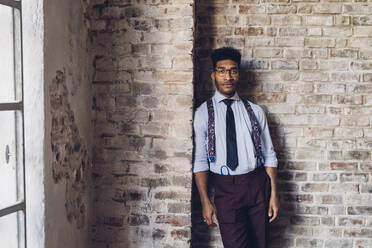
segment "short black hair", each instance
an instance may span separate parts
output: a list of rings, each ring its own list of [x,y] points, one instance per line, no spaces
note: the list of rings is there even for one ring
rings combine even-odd
[[[212,62],[213,64],[213,68],[216,68],[216,65],[218,61],[222,60],[226,60],[228,59],[233,61],[237,63],[239,68],[240,68],[241,57],[241,53],[236,49],[231,47],[223,47],[214,50],[211,55]]]

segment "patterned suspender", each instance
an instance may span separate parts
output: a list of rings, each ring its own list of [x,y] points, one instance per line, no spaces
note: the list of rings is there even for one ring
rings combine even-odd
[[[248,101],[244,99],[243,102],[249,116],[252,128],[251,137],[254,144],[255,150],[255,157],[259,163],[258,166],[264,165],[264,158],[262,154],[262,149],[260,135],[261,137],[261,130],[257,119],[255,115],[251,106]],[[214,110],[213,105],[212,98],[207,100],[208,118],[208,158],[211,163],[215,162],[216,155],[215,144],[215,125]]]
[[[211,98],[207,100],[208,118],[208,158],[211,163],[215,162],[216,153],[215,148],[216,147],[215,142],[215,124],[214,111],[212,99]]]
[[[249,116],[252,128],[251,137],[255,147],[255,158],[257,159],[258,163],[258,167],[264,164],[264,159],[262,153],[261,138],[260,140],[261,134],[261,130],[257,119],[251,106],[248,101],[249,100],[244,99],[243,102]]]

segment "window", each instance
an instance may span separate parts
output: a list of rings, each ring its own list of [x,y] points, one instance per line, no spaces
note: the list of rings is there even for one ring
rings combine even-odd
[[[23,102],[22,61],[21,2],[16,0],[0,0],[0,107],[0,233],[1,247],[16,248],[21,248],[26,247],[25,240],[26,235],[25,226],[26,222],[25,213],[25,179],[24,172],[25,168],[24,159],[24,143]]]

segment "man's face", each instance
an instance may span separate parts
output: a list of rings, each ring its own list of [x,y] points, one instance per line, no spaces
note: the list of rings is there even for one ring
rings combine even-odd
[[[231,97],[234,95],[237,83],[239,79],[239,71],[238,64],[235,62],[231,60],[227,59],[228,60],[221,60],[216,63],[216,67],[214,72],[212,72],[211,77],[212,79],[215,83],[217,90],[223,95],[227,97]]]

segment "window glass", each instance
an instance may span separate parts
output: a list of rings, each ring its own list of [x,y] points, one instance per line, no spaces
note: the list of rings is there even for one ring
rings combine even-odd
[[[0,111],[0,162],[0,183],[1,181],[0,194],[1,198],[0,203],[0,209],[7,207],[23,200],[23,157],[22,146],[23,148],[22,139],[22,116],[20,111]]]
[[[25,235],[24,234],[24,215],[22,211],[20,211],[1,217],[0,218],[0,235],[1,247],[8,248],[23,248],[25,247],[24,243],[25,243],[24,239]]]
[[[21,100],[22,95],[20,84],[21,86],[21,44],[20,29],[21,31],[20,22],[20,11],[7,6],[0,5],[0,59],[0,103],[17,101]]]

